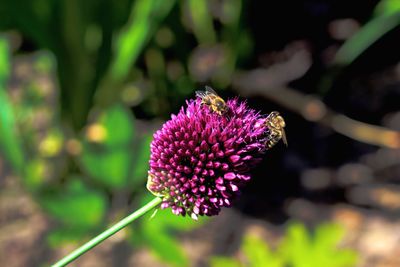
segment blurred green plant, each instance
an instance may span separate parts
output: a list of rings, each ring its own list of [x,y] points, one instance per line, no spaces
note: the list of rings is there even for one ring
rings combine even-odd
[[[216,35],[213,24],[212,17],[208,15],[209,11],[207,5],[208,5],[208,1],[201,1],[189,0],[187,2],[193,30],[195,36],[200,44],[212,44],[216,42]]]
[[[334,61],[335,64],[345,66],[350,64],[364,52],[368,48],[377,41],[388,32],[396,27],[400,24],[400,11],[394,11],[390,12],[385,12],[373,18],[366,24],[355,34],[344,43],[336,54]]]
[[[118,189],[122,188],[128,184],[129,173],[132,169],[132,162],[134,150],[132,144],[134,140],[140,141],[135,135],[135,128],[134,119],[130,112],[120,105],[115,105],[102,112],[93,124],[88,126],[84,140],[82,142],[82,152],[80,156],[80,161],[83,169],[88,176],[107,187],[111,189]],[[144,168],[141,166],[134,166],[138,168]]]
[[[114,78],[120,80],[126,77],[129,70],[138,58],[140,53],[143,49],[145,44],[149,41],[151,37],[160,23],[171,10],[176,0],[159,1],[157,0],[137,0],[132,9],[128,23],[120,34],[118,38],[115,58],[111,66],[111,73]]]
[[[138,223],[132,225],[130,233],[130,239],[129,239],[134,246],[139,247],[146,246],[159,260],[172,266],[191,266],[190,262],[186,254],[183,250],[179,242],[176,238],[172,238],[172,233],[178,233],[184,231],[188,231],[200,226],[207,221],[207,218],[202,218],[198,221],[195,221],[189,217],[183,217],[174,215],[168,210],[158,210],[155,216],[151,215],[144,216]],[[144,197],[142,202],[145,203],[151,198],[148,196]]]
[[[309,235],[304,225],[296,223],[289,226],[286,239],[281,243],[280,250],[280,254],[284,256],[292,266],[296,267],[315,266],[337,267],[348,266],[355,266],[357,257],[355,252],[347,249],[338,249],[338,245],[343,238],[345,233],[343,229],[339,225],[333,224],[323,224],[318,226],[313,234],[314,235]]]
[[[44,209],[48,214],[57,219],[58,227],[52,231],[48,237],[48,239],[53,247],[66,242],[76,241],[93,232],[93,229],[100,229],[100,227],[103,223],[107,205],[105,195],[95,190],[90,189],[84,184],[82,182],[80,177],[73,177],[73,180],[70,180],[61,194],[55,191],[43,192],[40,201]]]
[[[245,236],[239,252],[245,257],[240,259],[224,257],[213,257],[211,260],[211,267],[230,267],[243,266],[256,267],[260,266],[271,267],[283,267],[287,266],[296,267],[324,266],[329,267],[347,267],[354,266],[357,261],[357,256],[354,251],[346,249],[341,249],[337,247],[344,236],[344,230],[339,226],[335,224],[322,224],[317,227],[312,235],[309,233],[303,224],[297,223],[291,223],[288,227],[285,235],[283,239],[275,250],[271,250],[267,244],[260,237],[249,234]]]
[[[10,72],[10,53],[8,43],[6,38],[0,36],[0,146],[2,154],[8,159],[11,165],[18,174],[23,174],[23,154],[21,145],[19,141],[17,127],[13,109],[8,95],[6,89],[6,85]]]
[[[398,0],[381,0],[377,5],[375,8],[374,12],[375,16],[378,16],[391,14],[395,13],[400,12],[400,1]]]
[[[324,77],[321,79],[320,90],[320,94],[324,94],[329,91],[335,79],[346,67],[350,65],[366,52],[373,44],[377,42],[392,30],[400,25],[400,17],[399,0],[381,0],[375,8],[374,16],[372,16],[368,22],[364,25],[352,36],[344,42],[335,55],[333,62],[331,71],[326,73]]]
[[[164,1],[154,0],[137,0],[133,4],[128,22],[123,28],[116,39],[116,46],[113,57],[111,62],[109,71],[102,80],[100,86],[97,96],[97,103],[102,106],[111,104],[117,100],[121,89],[121,85],[126,79],[130,70],[136,62],[140,54],[143,50],[145,46],[151,39],[151,38],[163,19],[170,13],[175,3],[175,0],[168,0]]]
[[[49,0],[34,0],[28,2],[6,0],[0,9],[0,15],[3,19],[0,23],[0,30],[16,29],[35,43],[38,47],[50,50],[55,55],[61,93],[61,108],[63,120],[76,131],[84,126],[89,112],[93,105],[109,105],[119,100],[120,95],[118,91],[145,46],[149,41],[161,22],[170,12],[176,0],[161,1],[157,0],[123,0],[115,2],[82,1],[74,0],[55,1]],[[95,94],[100,91],[95,101]]]
[[[102,108],[124,99],[123,94],[127,84],[132,82],[147,90],[146,94],[148,101],[153,101],[149,109],[146,101],[142,104],[144,109],[148,109],[150,114],[159,116],[170,112],[192,91],[194,83],[210,80],[218,86],[223,88],[229,86],[235,66],[251,51],[251,43],[248,32],[241,22],[242,0],[217,3],[219,7],[210,1],[198,2],[194,1],[156,0],[122,0],[117,2],[64,0],[60,2],[48,0],[35,0],[25,3],[21,0],[6,0],[0,9],[0,30],[17,30],[28,40],[41,49],[48,49],[54,54],[60,86],[61,114],[64,126],[76,133],[85,126],[89,112],[95,105]],[[149,55],[149,59],[157,58],[163,60],[164,69],[156,75],[154,71],[160,61],[145,60],[147,70],[135,68],[142,55]],[[197,67],[186,67],[188,59],[194,54],[191,38],[188,30],[197,40],[199,49],[210,56],[192,58],[189,63]],[[199,74],[204,68],[204,63],[215,71],[205,76]],[[181,18],[177,12],[179,7],[182,9]],[[220,23],[223,27],[215,28],[215,23]],[[174,43],[178,36],[180,41]],[[221,12],[215,12],[216,7]],[[215,47],[219,48],[213,53]]]

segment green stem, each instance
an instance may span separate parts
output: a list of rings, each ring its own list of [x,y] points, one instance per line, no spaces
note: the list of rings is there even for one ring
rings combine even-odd
[[[76,259],[80,256],[88,251],[106,239],[125,227],[136,219],[143,215],[147,212],[161,203],[162,199],[157,197],[151,201],[144,206],[123,219],[108,229],[89,241],[66,256],[51,266],[54,267],[58,267],[65,266]]]

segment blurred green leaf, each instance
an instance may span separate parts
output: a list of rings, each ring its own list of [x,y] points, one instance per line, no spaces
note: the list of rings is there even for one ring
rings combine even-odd
[[[226,27],[230,30],[232,30],[236,31],[240,29],[239,26],[240,18],[242,10],[242,4],[243,6],[242,0],[233,0],[231,1],[222,3],[223,23],[229,27]]]
[[[285,259],[293,266],[299,267],[303,267],[309,266],[311,258],[309,258],[311,247],[311,242],[306,229],[304,225],[299,223],[294,223],[289,226],[287,230],[285,238],[282,242],[279,248],[280,252]]]
[[[132,243],[138,246],[146,246],[161,260],[175,266],[189,266],[189,261],[181,247],[178,240],[174,239],[174,233],[182,231],[187,231],[199,226],[207,220],[199,217],[199,221],[195,221],[188,217],[177,216],[172,213],[170,208],[163,210],[159,210],[153,219],[150,213],[141,220],[139,225],[134,225],[132,236]],[[144,203],[150,196],[146,196],[143,200]]]
[[[400,11],[400,1],[398,0],[381,0],[377,5],[375,8],[374,13],[375,16],[380,16],[384,15],[393,14]]]
[[[388,32],[393,29],[400,24],[400,12],[396,12],[391,14],[387,14],[374,18],[362,27],[360,30],[344,43],[335,56],[334,63],[338,65],[349,65],[358,57],[369,47],[383,36]]]
[[[350,249],[343,249],[337,252],[332,254],[332,257],[329,258],[335,260],[330,260],[326,257],[326,262],[329,262],[330,265],[326,265],[326,266],[337,267],[349,267],[356,266],[358,257],[356,252]]]
[[[192,20],[193,29],[194,35],[195,33],[196,38],[200,44],[212,44],[216,42],[216,34],[213,25],[213,19],[207,5],[208,1],[189,0],[188,2],[190,15]]]
[[[235,259],[228,258],[224,257],[213,257],[210,261],[210,266],[213,267],[241,267],[242,265]]]
[[[273,254],[268,246],[265,241],[258,237],[251,235],[247,235],[244,239],[241,249],[244,253],[249,263],[249,266],[255,267],[259,266],[272,267],[280,267],[284,266],[283,261],[277,254]]]
[[[30,160],[26,165],[26,173],[23,178],[24,184],[30,191],[34,192],[36,191],[44,185],[45,179],[46,163],[44,160],[40,159],[36,159]]]
[[[339,266],[353,266],[356,262],[357,258],[355,252],[348,250],[338,250],[337,246],[343,238],[345,233],[343,228],[336,224],[322,224],[316,229],[314,239],[313,245],[314,255],[317,256],[319,264],[325,266],[330,266],[334,267]]]
[[[34,62],[34,69],[40,73],[46,74],[51,73],[54,69],[56,64],[55,61],[54,55],[47,51],[40,51],[36,56],[36,58]]]
[[[90,135],[102,135],[96,138],[97,142],[90,142],[87,140],[83,141],[83,149],[80,157],[80,161],[84,169],[90,177],[95,179],[105,185],[112,188],[121,188],[126,185],[131,168],[133,151],[132,148],[132,142],[134,138],[134,119],[130,111],[119,105],[114,105],[102,113],[99,118],[95,123],[96,127],[94,131],[100,132],[87,134],[87,138],[90,139]]]
[[[99,193],[88,189],[79,179],[72,179],[67,185],[63,192],[52,192],[44,193],[40,196],[40,200],[45,210],[60,222],[62,226],[72,229],[76,227],[87,230],[100,225],[105,213],[106,203],[105,197]]]
[[[128,146],[126,149],[109,149],[84,142],[83,145],[83,149],[80,160],[84,169],[90,177],[111,188],[122,188],[126,183],[129,172],[131,161],[131,157]]]
[[[150,156],[150,144],[153,138],[152,134],[147,134],[137,143],[138,147],[135,154],[134,155],[134,163],[130,182],[133,186],[140,185],[140,183],[144,184],[147,180],[147,172],[149,167],[148,164]]]
[[[237,259],[225,257],[213,257],[210,262],[212,267],[237,266],[241,266],[256,267],[260,266],[267,267],[282,267],[286,266],[284,260],[279,254],[272,251],[264,240],[252,234],[249,234],[244,237],[240,250],[243,254],[245,256],[245,260],[241,259]]]
[[[10,69],[10,62],[9,49],[7,41],[5,38],[0,37],[0,144],[1,152],[10,162],[15,171],[22,173],[23,158],[23,154],[20,142],[19,141],[14,114],[10,100],[6,91],[6,83],[9,75]]]
[[[110,147],[114,148],[118,146],[124,146],[129,145],[132,141],[134,137],[135,129],[134,119],[133,114],[122,105],[117,104],[109,108],[102,113],[99,118],[98,123],[104,127],[106,135],[104,144]]]
[[[175,3],[175,0],[136,0],[133,5],[129,21],[118,37],[114,62],[112,63],[111,70],[112,77],[117,80],[123,80],[126,76],[132,66],[136,61],[143,48],[153,34],[159,24],[169,13]]]
[[[270,250],[268,244],[259,237],[249,234],[245,236],[240,250],[245,257],[246,260],[222,257],[212,257],[211,264],[212,267],[227,266],[237,266],[256,267],[260,266],[271,267],[308,267],[313,266],[336,267],[347,267],[354,266],[357,261],[357,256],[355,252],[350,250],[340,249],[337,246],[342,239],[345,231],[339,226],[334,224],[321,224],[316,229],[315,235],[310,235],[304,225],[299,223],[291,223],[288,227],[284,238],[275,251]]]
[[[315,234],[311,237],[303,224],[295,223],[290,225],[284,240],[279,247],[279,252],[291,266],[298,267],[318,266],[335,267],[347,267],[356,265],[357,258],[355,252],[348,250],[341,250],[336,247],[343,237],[344,231],[338,225],[332,224],[322,224],[317,227]]]
[[[189,266],[189,261],[187,257],[182,250],[178,242],[169,236],[164,233],[163,234],[163,230],[153,224],[146,225],[146,227],[144,227],[143,232],[147,244],[153,253],[164,262],[167,262],[175,266]]]
[[[314,241],[314,246],[319,249],[330,249],[340,242],[344,236],[345,233],[343,228],[336,224],[323,224],[319,226],[318,226],[315,232]]]
[[[0,81],[3,83],[1,84],[5,83],[5,82],[9,75],[10,69],[10,65],[9,46],[7,41],[4,37],[0,37]]]

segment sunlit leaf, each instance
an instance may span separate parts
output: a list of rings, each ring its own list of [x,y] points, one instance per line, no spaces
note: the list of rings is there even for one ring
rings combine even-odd
[[[309,266],[310,258],[309,259],[311,245],[311,241],[305,226],[299,223],[294,223],[289,226],[287,230],[285,238],[282,242],[280,246],[280,252],[285,259],[294,266],[299,267],[304,267]]]
[[[336,224],[323,224],[319,226],[318,226],[315,232],[314,242],[314,246],[319,248],[328,249],[334,248],[340,241],[344,236],[345,233],[343,228]]]
[[[210,266],[213,267],[241,267],[242,265],[235,259],[224,257],[212,257],[210,261]]]
[[[355,252],[351,250],[339,249],[337,245],[343,237],[344,233],[343,229],[337,225],[333,224],[322,224],[317,227],[315,235],[311,235],[303,224],[297,223],[291,223],[288,227],[283,240],[279,245],[277,250],[271,250],[266,242],[259,237],[249,234],[245,236],[242,244],[240,250],[244,257],[239,259],[223,257],[213,257],[211,261],[212,267],[225,266],[237,266],[256,267],[260,266],[271,267],[284,267],[288,266],[295,267],[308,267],[313,266],[336,267],[346,267],[355,266],[357,260],[357,256]]]
[[[335,260],[332,261],[332,260],[329,262],[333,264],[329,265],[329,266],[336,267],[350,267],[355,266],[357,265],[358,257],[357,253],[354,251],[350,249],[343,249],[334,254],[332,254],[334,255],[330,258]]]
[[[283,267],[283,261],[278,254],[272,252],[265,241],[258,237],[251,235],[246,235],[242,244],[241,249],[246,257],[250,267],[262,266],[269,267]]]
[[[337,247],[344,236],[345,233],[343,228],[336,224],[322,224],[316,228],[313,245],[314,254],[317,258],[317,262],[321,265],[329,267],[344,266],[353,266],[356,262],[357,258],[355,252],[348,250],[341,250],[337,249]]]
[[[343,238],[344,232],[338,225],[330,224],[322,224],[317,227],[314,235],[309,234],[304,225],[297,223],[293,223],[288,229],[285,237],[279,248],[279,252],[288,264],[294,267],[320,266],[333,267],[347,267],[356,265],[357,258],[355,252],[348,250],[340,250],[337,246],[341,239]]]

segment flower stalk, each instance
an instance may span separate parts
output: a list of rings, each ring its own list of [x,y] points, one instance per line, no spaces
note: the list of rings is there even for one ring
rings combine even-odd
[[[92,239],[69,254],[51,266],[54,267],[58,267],[65,266],[75,260],[82,255],[88,251],[96,246],[103,241],[116,233],[138,218],[140,217],[152,209],[156,207],[162,202],[161,198],[156,197],[148,203],[142,207],[112,226],[108,229]]]

